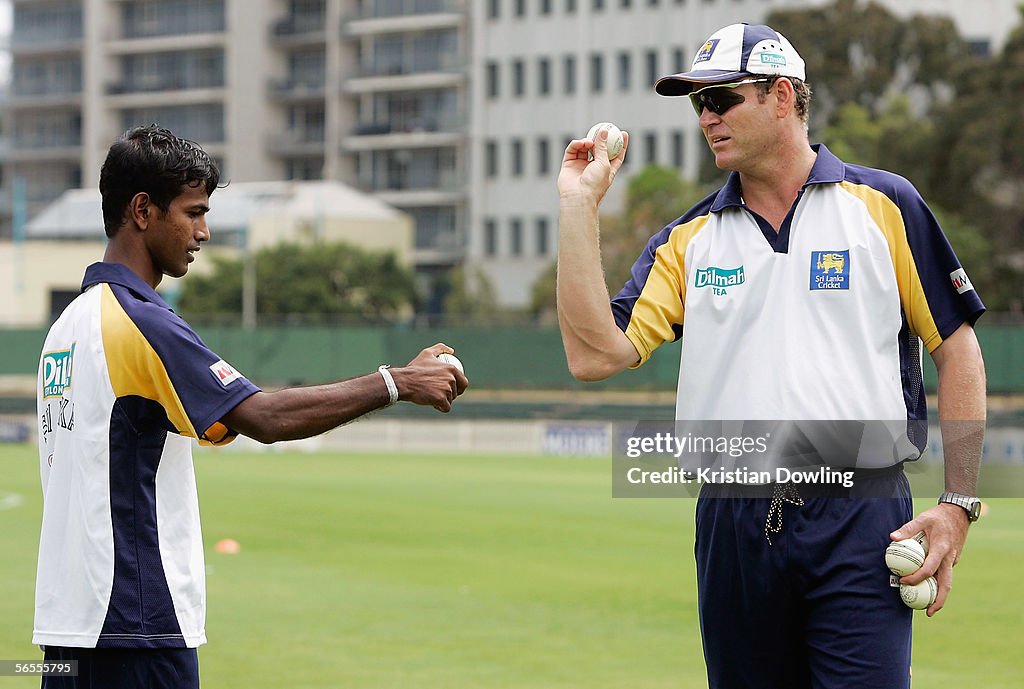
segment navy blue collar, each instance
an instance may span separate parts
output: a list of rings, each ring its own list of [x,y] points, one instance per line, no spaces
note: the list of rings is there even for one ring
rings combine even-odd
[[[103,283],[117,284],[130,290],[144,301],[151,302],[169,310],[173,310],[169,306],[155,290],[124,264],[105,262],[97,262],[88,267],[83,278],[82,291],[96,284]]]
[[[817,153],[817,158],[802,189],[806,189],[809,185],[835,183],[842,182],[845,178],[845,164],[827,149],[824,144],[815,144],[810,147]],[[719,191],[711,208],[711,212],[719,212],[728,207],[743,207],[739,172],[732,172],[726,183]]]

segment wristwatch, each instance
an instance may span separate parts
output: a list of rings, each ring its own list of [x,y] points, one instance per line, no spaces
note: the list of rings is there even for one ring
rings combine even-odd
[[[949,503],[961,507],[967,514],[969,521],[973,523],[979,519],[981,511],[981,498],[968,496],[954,492],[944,492],[938,499],[938,503]]]

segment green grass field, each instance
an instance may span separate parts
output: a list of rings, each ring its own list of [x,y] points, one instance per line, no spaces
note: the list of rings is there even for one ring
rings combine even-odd
[[[466,456],[254,454],[202,450],[197,465],[208,565],[208,644],[199,651],[204,685],[220,689],[272,687],[492,689],[706,687],[696,614],[692,499],[628,500],[610,498],[610,462],[591,459]],[[983,685],[988,689],[1022,687],[1020,652],[1024,603],[1019,573],[1024,565],[1024,499],[991,500],[989,515],[973,528],[948,607],[933,619],[916,614],[914,686],[923,687]],[[40,496],[34,447],[0,445],[0,659],[31,659],[41,655],[30,643]],[[227,536],[242,543],[240,555],[213,553],[213,544]],[[0,678],[0,687],[38,686],[38,679]],[[4,497],[21,495],[21,505]]]

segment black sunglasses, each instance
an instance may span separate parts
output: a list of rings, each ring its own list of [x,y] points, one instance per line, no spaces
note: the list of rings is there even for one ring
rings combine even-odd
[[[745,101],[745,97],[732,89],[744,84],[761,83],[770,82],[771,78],[762,78],[758,79],[749,79],[730,83],[709,85],[688,95],[699,118],[705,108],[720,116],[733,107]]]

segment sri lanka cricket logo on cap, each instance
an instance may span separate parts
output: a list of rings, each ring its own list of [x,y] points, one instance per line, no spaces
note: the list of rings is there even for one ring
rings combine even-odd
[[[810,290],[848,290],[850,286],[850,251],[846,250],[812,251],[810,265]]]
[[[66,389],[71,389],[73,356],[74,348],[74,343],[70,349],[43,353],[43,399],[60,398]]]
[[[720,39],[714,38],[707,41],[698,52],[694,60],[694,65],[701,62],[709,61],[711,58],[716,48],[720,41]]]

